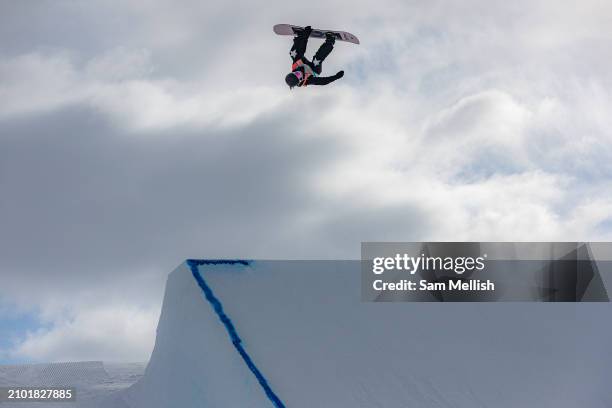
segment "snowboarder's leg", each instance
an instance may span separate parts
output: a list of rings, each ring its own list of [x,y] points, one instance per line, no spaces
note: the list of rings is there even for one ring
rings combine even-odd
[[[306,51],[308,39],[310,33],[306,31],[301,31],[294,37],[293,41],[293,45],[290,51],[290,56],[292,57],[292,61],[294,62],[302,58],[303,58],[304,54]]]
[[[335,36],[331,33],[327,33],[325,41],[320,47],[314,56],[312,62],[315,67],[318,75],[321,71],[321,64],[325,59],[329,55],[333,49],[333,46],[335,42]]]

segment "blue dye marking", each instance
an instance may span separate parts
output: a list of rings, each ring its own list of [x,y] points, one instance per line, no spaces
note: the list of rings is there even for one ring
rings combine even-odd
[[[209,259],[201,260],[191,259],[186,261],[190,267],[193,265],[197,266],[202,265],[238,265],[249,266],[252,261],[244,260],[236,260],[214,259]]]
[[[234,346],[250,370],[255,376],[267,396],[276,408],[286,408],[283,403],[270,387],[266,379],[256,366],[246,351],[238,334],[231,320],[224,311],[223,307],[219,299],[215,295],[202,276],[199,271],[198,265],[239,265],[248,266],[251,261],[241,260],[187,260],[186,262],[192,272],[195,279],[202,290],[207,300],[212,306],[214,310],[225,327]]]

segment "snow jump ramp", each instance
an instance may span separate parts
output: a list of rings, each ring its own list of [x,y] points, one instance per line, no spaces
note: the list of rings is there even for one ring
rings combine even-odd
[[[182,264],[169,275],[153,353],[144,377],[124,394],[125,401],[133,408],[178,407],[221,408],[298,407],[302,408],[405,407],[470,407],[538,407],[543,408],[612,407],[612,395],[608,383],[612,370],[612,356],[609,348],[612,341],[610,303],[368,303],[360,301],[360,261],[190,261]]]

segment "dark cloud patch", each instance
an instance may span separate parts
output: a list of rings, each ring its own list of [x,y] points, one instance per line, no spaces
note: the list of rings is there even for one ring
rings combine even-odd
[[[379,208],[370,208],[364,207],[356,208],[347,203],[347,207],[344,212],[338,211],[335,216],[320,225],[320,229],[314,235],[323,240],[323,244],[316,251],[324,254],[327,259],[356,259],[359,255],[361,241],[386,241],[395,242],[418,241],[422,239],[433,226],[432,221],[424,209],[412,204],[396,205],[389,205]]]
[[[108,277],[131,268],[138,270],[149,265],[157,265],[166,272],[186,257],[201,256],[277,256],[268,244],[293,233],[293,220],[302,210],[316,205],[317,199],[311,192],[311,176],[328,161],[338,154],[339,147],[328,139],[308,140],[281,123],[264,119],[246,129],[222,130],[186,130],[144,135],[124,134],[93,111],[76,106],[50,114],[5,121],[0,146],[0,225],[0,258],[2,271],[20,271],[8,279],[41,278],[45,280],[89,281],[103,274]]]

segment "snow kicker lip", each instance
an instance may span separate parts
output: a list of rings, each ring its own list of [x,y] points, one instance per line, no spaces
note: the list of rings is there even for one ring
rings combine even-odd
[[[235,327],[228,315],[224,311],[222,303],[214,294],[211,287],[206,282],[199,270],[199,265],[238,265],[249,266],[252,261],[244,260],[224,260],[220,259],[202,260],[189,259],[186,262],[203,293],[206,299],[210,304],[228,333],[234,347],[250,370],[256,378],[269,400],[271,401],[275,408],[285,408],[284,404],[271,388],[267,380],[255,364],[250,356],[246,351]]]

